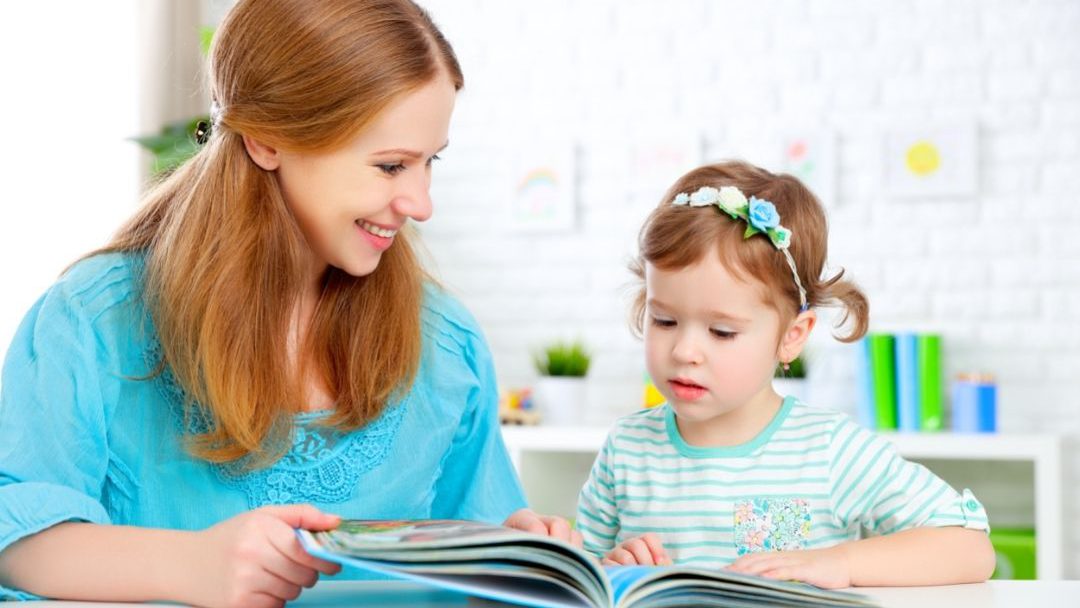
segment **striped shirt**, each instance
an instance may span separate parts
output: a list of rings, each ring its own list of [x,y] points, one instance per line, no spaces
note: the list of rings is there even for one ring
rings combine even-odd
[[[863,537],[881,535],[923,526],[955,526],[989,531],[986,511],[969,490],[958,492],[923,466],[902,459],[889,441],[859,426],[842,412],[811,408],[788,396],[770,424],[751,442],[731,447],[709,448],[690,446],[680,436],[671,408],[665,405],[621,418],[612,429],[579,497],[577,524],[588,550],[602,555],[623,541],[650,532],[657,533],[675,564],[722,568],[743,554],[757,551],[824,548]]]

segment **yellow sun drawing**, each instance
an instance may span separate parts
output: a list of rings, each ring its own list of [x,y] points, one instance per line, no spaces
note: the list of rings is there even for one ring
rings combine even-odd
[[[938,149],[933,143],[924,140],[917,142],[907,149],[906,158],[906,164],[908,169],[914,174],[921,177],[926,176],[937,171],[940,167],[940,157]]]

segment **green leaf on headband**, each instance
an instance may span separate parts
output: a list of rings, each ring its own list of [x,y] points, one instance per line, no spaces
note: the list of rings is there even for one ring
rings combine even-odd
[[[761,232],[760,230],[749,224],[748,224],[743,236],[744,239],[748,239],[752,236]]]

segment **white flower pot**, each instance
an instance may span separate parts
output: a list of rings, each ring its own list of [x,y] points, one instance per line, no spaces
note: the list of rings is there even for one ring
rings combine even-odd
[[[809,384],[807,380],[803,378],[773,378],[773,389],[781,396],[792,396],[804,403],[809,403]]]
[[[583,420],[583,410],[586,405],[585,392],[585,379],[580,377],[564,377],[542,376],[537,381],[533,389],[533,403],[540,415],[542,424],[550,426],[568,426],[579,425]]]

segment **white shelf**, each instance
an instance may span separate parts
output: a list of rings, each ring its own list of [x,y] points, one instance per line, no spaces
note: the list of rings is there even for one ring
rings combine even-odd
[[[944,433],[881,433],[894,444],[901,455],[909,460],[991,462],[1015,461],[1032,463],[1033,479],[1030,490],[1033,494],[1034,521],[1037,537],[1037,577],[1046,580],[1061,579],[1063,574],[1062,511],[1062,438],[1054,435],[958,434]],[[535,487],[532,498],[554,496],[548,509],[559,514],[571,514],[565,503],[575,497],[593,460],[605,441],[609,429],[602,427],[503,426],[502,431],[505,443],[528,491]]]

